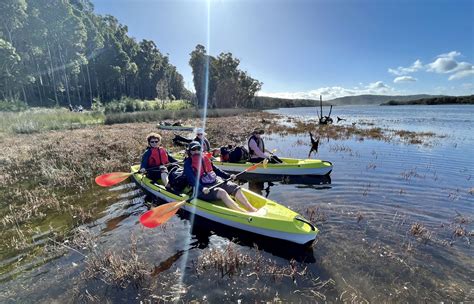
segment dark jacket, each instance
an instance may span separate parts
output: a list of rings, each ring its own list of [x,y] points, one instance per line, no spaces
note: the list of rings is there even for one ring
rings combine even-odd
[[[184,172],[189,184],[191,187],[195,187],[196,183],[196,174],[193,169],[192,166],[192,160],[189,156],[184,162]],[[226,179],[230,178],[230,175],[217,167],[211,162],[213,171],[217,174],[216,175],[224,179]],[[204,185],[201,183],[199,183],[199,189],[197,189],[201,192],[204,187],[208,187],[213,185],[214,184]]]

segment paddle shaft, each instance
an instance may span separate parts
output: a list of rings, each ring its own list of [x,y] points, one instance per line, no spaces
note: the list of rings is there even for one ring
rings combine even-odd
[[[265,158],[265,159],[245,169],[244,171],[240,172],[234,176],[236,177],[242,174],[248,172],[246,171],[251,171],[250,169],[254,170],[259,165],[264,162],[267,158]],[[208,188],[208,190],[211,190],[231,180],[232,178],[230,177]]]

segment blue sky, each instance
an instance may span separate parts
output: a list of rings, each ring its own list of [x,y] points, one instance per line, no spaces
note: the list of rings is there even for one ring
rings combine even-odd
[[[321,93],[325,100],[348,95],[373,94],[397,95],[416,94],[437,94],[460,95],[474,94],[474,0],[400,0],[396,1],[376,0],[307,0],[261,0],[257,1],[241,0],[200,1],[196,0],[92,0],[96,13],[113,15],[123,24],[128,26],[129,34],[138,40],[149,39],[154,41],[162,53],[169,55],[170,60],[184,77],[188,88],[192,89],[192,75],[189,63],[189,54],[197,44],[203,44],[211,55],[216,56],[222,52],[230,52],[241,61],[240,68],[264,83],[260,95],[295,98],[318,98]]]

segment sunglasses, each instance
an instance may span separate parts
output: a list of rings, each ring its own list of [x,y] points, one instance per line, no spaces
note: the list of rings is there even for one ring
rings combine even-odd
[[[199,133],[197,134],[198,136],[203,135],[203,133]]]
[[[195,148],[192,148],[191,151],[199,151],[202,149],[198,147]]]
[[[159,141],[157,140],[151,140],[150,143],[159,143]]]

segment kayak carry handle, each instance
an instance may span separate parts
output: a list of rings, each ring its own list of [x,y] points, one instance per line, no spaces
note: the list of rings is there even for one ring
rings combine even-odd
[[[311,227],[312,231],[316,231],[316,227],[309,221],[299,215],[298,215],[293,219],[295,219],[302,222],[307,224]]]

